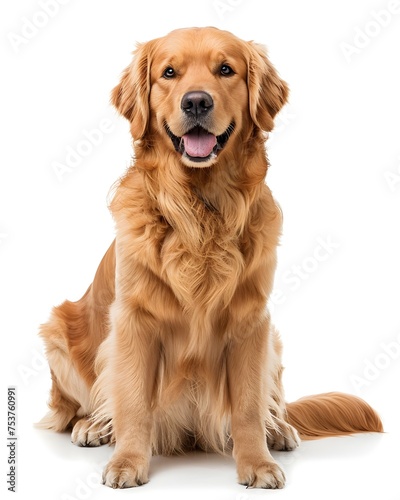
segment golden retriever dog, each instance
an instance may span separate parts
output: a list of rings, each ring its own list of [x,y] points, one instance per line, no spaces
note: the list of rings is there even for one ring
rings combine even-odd
[[[102,478],[105,484],[114,488],[127,488],[147,483],[151,454],[172,454],[194,449],[234,454],[239,483],[250,487],[283,488],[286,476],[268,450],[293,450],[304,439],[358,432],[382,431],[382,425],[375,411],[361,399],[339,393],[322,394],[286,404],[282,387],[281,342],[268,314],[267,301],[272,289],[282,220],[281,212],[264,180],[269,167],[264,145],[266,132],[273,130],[273,119],[288,99],[288,86],[278,75],[261,46],[215,28],[179,29],[164,37],[139,45],[112,94],[112,104],[129,121],[134,143],[134,163],[119,182],[110,206],[116,225],[116,237],[99,265],[93,282],[79,302],[67,301],[53,310],[50,320],[41,328],[52,375],[50,410],[39,426],[57,431],[72,429],[72,441],[79,446],[96,446],[110,441],[116,448]]]

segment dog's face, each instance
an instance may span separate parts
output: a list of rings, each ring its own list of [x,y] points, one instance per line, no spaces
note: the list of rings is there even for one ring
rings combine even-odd
[[[113,90],[112,101],[120,112],[130,120],[132,134],[135,140],[151,137],[164,142],[165,146],[178,155],[184,165],[192,167],[208,167],[215,163],[224,152],[237,146],[238,141],[243,141],[255,127],[269,132],[273,127],[273,118],[286,101],[288,92],[286,84],[278,76],[261,47],[251,42],[244,42],[230,33],[213,28],[193,28],[174,31],[165,37],[153,40],[138,47],[133,61],[123,74],[120,84]]]
[[[164,129],[169,137],[169,143],[182,157],[183,163],[189,166],[209,166],[215,161],[224,148],[228,146],[230,137],[237,130],[242,129],[242,122],[246,115],[247,104],[246,63],[231,38],[214,30],[179,30],[166,37],[155,58],[151,71],[150,109],[153,110],[152,125],[158,129]]]

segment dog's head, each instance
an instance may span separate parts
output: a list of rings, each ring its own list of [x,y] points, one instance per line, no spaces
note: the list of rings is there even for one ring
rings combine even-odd
[[[136,140],[159,135],[169,148],[179,155],[183,164],[192,167],[209,167],[238,140],[243,140],[254,127],[264,131],[272,130],[274,117],[287,100],[288,90],[286,83],[282,81],[269,61],[263,48],[252,42],[244,42],[230,33],[213,28],[194,28],[177,30],[164,37],[139,45],[132,62],[125,70],[119,83],[112,93],[112,103],[130,121],[132,136]]]

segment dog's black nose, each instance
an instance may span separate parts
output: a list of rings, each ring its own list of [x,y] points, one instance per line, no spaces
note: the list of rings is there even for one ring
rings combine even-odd
[[[192,114],[196,116],[204,115],[210,111],[213,107],[213,100],[210,94],[206,92],[202,91],[192,91],[185,94],[182,99],[181,104],[181,108],[184,112]]]

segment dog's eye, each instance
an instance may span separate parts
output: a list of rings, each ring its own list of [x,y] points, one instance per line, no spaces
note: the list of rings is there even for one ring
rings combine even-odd
[[[169,79],[174,77],[175,75],[175,70],[171,67],[167,67],[164,72],[163,75],[163,77]]]
[[[221,66],[220,70],[220,74],[224,76],[229,76],[233,74],[234,74],[234,72],[232,68],[228,65],[225,64]]]

